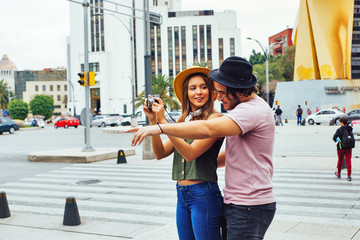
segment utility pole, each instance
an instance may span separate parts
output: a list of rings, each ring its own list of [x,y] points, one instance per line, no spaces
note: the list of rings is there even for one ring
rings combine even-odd
[[[82,151],[94,151],[90,144],[90,93],[89,80],[88,82],[89,77],[86,73],[86,81],[87,83],[85,87],[85,118],[85,127],[84,131],[85,137],[85,146]],[[84,70],[88,74],[89,70],[89,63],[88,42],[88,11],[89,3],[85,0],[84,0],[82,5],[84,9]]]

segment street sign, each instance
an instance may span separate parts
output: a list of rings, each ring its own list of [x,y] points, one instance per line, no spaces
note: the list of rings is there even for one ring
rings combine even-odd
[[[90,120],[90,125],[91,125],[93,118],[93,116],[91,110],[89,110],[90,114],[88,118],[87,119],[86,116],[86,108],[83,108],[80,115],[80,120],[83,126],[87,125],[85,123],[87,120],[88,119]]]

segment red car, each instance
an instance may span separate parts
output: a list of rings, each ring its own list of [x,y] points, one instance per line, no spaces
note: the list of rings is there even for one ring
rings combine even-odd
[[[78,124],[80,124],[78,119],[74,117],[70,117],[71,116],[67,117],[62,117],[54,123],[54,128],[57,129],[58,127],[62,127],[67,128],[71,126],[72,126],[76,128],[80,125]]]

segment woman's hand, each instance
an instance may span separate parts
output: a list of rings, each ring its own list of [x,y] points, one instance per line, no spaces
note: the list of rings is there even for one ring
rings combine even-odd
[[[149,126],[138,128],[128,129],[130,130],[125,131],[125,133],[134,132],[136,131],[132,140],[131,146],[133,146],[140,145],[146,136],[152,136],[161,135],[162,133],[159,126],[157,125],[151,125],[153,126]]]
[[[157,122],[156,115],[153,111],[149,110],[146,103],[147,101],[147,99],[145,99],[144,106],[143,105],[143,110],[149,120],[150,124],[153,124]],[[150,94],[149,96],[151,96]]]
[[[165,109],[163,101],[160,98],[156,97],[152,97],[158,102],[154,102],[152,106],[152,112],[156,114],[156,119],[158,123],[167,123],[167,121],[164,115],[164,109]]]

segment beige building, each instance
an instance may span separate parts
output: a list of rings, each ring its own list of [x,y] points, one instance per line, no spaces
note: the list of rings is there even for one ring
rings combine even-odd
[[[29,103],[37,95],[46,95],[51,97],[54,101],[54,115],[59,115],[64,114],[67,110],[68,92],[67,85],[67,81],[26,81],[26,91],[23,92],[23,101]]]

